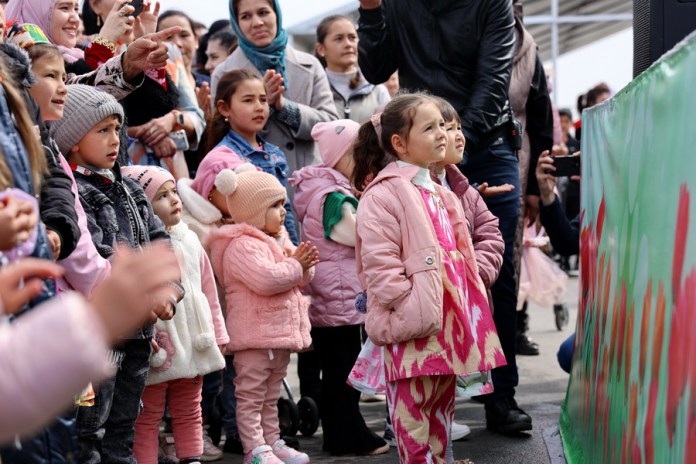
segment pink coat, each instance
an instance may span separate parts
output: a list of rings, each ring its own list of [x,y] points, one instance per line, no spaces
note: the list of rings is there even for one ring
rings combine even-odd
[[[309,166],[295,172],[290,182],[296,189],[293,203],[293,207],[302,226],[303,241],[309,240],[318,248],[321,261],[316,267],[316,275],[313,281],[308,285],[306,293],[312,296],[309,310],[310,320],[313,327],[330,327],[362,324],[365,316],[356,310],[354,306],[356,296],[363,291],[355,269],[355,248],[340,244],[326,238],[323,223],[324,202],[330,193],[337,192],[352,196],[349,180],[337,171],[331,168],[319,166]]]
[[[357,216],[357,230],[356,253],[359,257],[357,264],[359,278],[367,293],[368,309],[366,319],[366,332],[376,345],[392,344],[437,334],[442,327],[443,287],[441,273],[441,248],[421,196],[411,181],[419,171],[416,166],[400,167],[390,162],[367,188],[361,198]],[[470,253],[470,238],[467,232],[461,203],[452,192],[438,186],[437,190],[442,198],[455,234],[459,249],[478,271],[474,257]]]
[[[0,443],[8,443],[16,434],[26,436],[52,421],[72,404],[76,395],[90,382],[99,382],[113,374],[113,369],[107,361],[107,332],[100,318],[86,300],[76,292],[65,292],[59,297],[49,300],[17,320],[14,324],[0,323],[0,426]]]
[[[308,313],[308,299],[302,295],[301,288],[311,280],[314,274],[313,269],[305,273],[297,260],[288,257],[293,253],[295,248],[285,234],[283,248],[276,239],[247,224],[226,225],[210,233],[207,241],[214,271],[226,296],[226,324],[230,340],[228,351],[238,351],[250,349],[287,349],[298,351],[309,348],[311,343]]]
[[[455,195],[460,198],[464,211],[469,233],[472,238],[477,264],[479,268],[479,274],[486,288],[490,289],[497,279],[502,263],[502,258],[505,246],[499,227],[499,220],[488,208],[478,191],[470,186],[469,182],[465,175],[454,165],[448,165],[445,170],[447,182]]]

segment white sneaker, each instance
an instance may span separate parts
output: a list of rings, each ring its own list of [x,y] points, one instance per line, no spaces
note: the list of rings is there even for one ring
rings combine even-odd
[[[310,462],[310,460],[307,454],[298,451],[286,445],[284,440],[278,439],[272,446],[272,450],[276,457],[286,464],[306,464]]]
[[[262,445],[255,448],[250,452],[245,455],[243,460],[243,464],[281,464],[283,463],[279,458],[275,456],[271,447],[267,445]]]
[[[461,439],[469,435],[471,431],[469,427],[465,424],[461,424],[453,421],[451,425],[451,440],[456,441]]]

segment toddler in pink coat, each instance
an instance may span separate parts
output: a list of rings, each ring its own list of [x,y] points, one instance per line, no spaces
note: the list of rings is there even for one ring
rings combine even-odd
[[[182,204],[177,193],[175,179],[169,171],[156,166],[131,166],[122,168],[122,173],[140,183],[152,205],[154,213],[162,220],[171,238],[171,242],[179,260],[185,296],[177,305],[174,317],[166,321],[158,320],[155,326],[154,350],[150,358],[150,369],[142,397],[144,407],[135,424],[134,454],[139,464],[158,464],[159,425],[163,417],[166,402],[171,416],[177,457],[182,464],[198,462],[203,450],[202,419],[201,414],[202,375],[222,369],[225,363],[221,350],[229,341],[219,303],[214,276],[208,257],[196,235],[181,220]]]
[[[280,438],[277,404],[283,379],[286,375],[291,353],[309,348],[311,342],[308,303],[301,290],[314,276],[314,267],[318,262],[318,250],[307,241],[294,248],[284,227],[286,190],[273,175],[257,171],[237,173],[229,170],[222,170],[215,185],[227,194],[227,206],[234,225],[225,225],[209,234],[207,242],[214,270],[226,297],[226,322],[230,340],[226,349],[234,354],[234,365],[237,374],[234,381],[237,404],[237,424],[245,455],[244,464],[303,464],[309,462],[309,457],[290,448]]]

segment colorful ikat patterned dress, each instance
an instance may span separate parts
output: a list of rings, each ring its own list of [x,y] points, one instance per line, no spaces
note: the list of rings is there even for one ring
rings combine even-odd
[[[441,273],[443,281],[443,328],[437,335],[384,346],[384,363],[391,414],[397,440],[401,462],[444,462],[445,450],[454,410],[455,387],[457,376],[466,379],[484,378],[487,371],[506,363],[495,328],[483,284],[477,273],[471,238],[467,237],[467,249],[462,253],[457,247],[457,241],[446,209],[439,194],[417,184],[440,245],[442,258]],[[490,392],[493,385],[489,383],[476,386],[481,394]]]

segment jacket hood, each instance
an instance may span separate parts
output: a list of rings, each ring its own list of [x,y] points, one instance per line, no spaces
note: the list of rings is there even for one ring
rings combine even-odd
[[[210,251],[210,259],[215,274],[221,280],[224,268],[223,263],[225,252],[231,241],[243,236],[249,236],[263,241],[268,243],[273,242],[277,243],[275,239],[269,236],[258,229],[250,225],[242,223],[242,224],[225,225],[215,230],[210,232],[205,240],[205,244]]]
[[[182,202],[192,216],[198,221],[207,225],[214,224],[222,219],[222,213],[206,199],[201,196],[191,187],[193,179],[181,178],[177,183],[177,190]]]
[[[300,222],[304,220],[310,202],[320,191],[331,187],[340,186],[350,191],[351,187],[350,182],[347,178],[337,171],[331,168],[320,166],[309,166],[295,171],[289,180],[290,185],[296,188],[293,201],[293,208]]]

